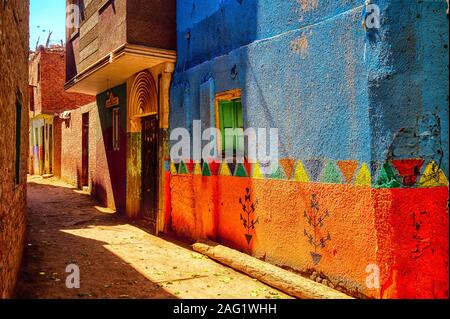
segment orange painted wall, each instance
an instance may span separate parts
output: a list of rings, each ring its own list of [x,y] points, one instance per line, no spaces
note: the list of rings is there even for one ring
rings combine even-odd
[[[343,288],[360,297],[389,298],[448,297],[448,236],[447,187],[424,189],[375,189],[350,185],[309,183],[275,180],[265,180],[224,176],[172,175],[171,180],[171,227],[178,235],[192,239],[209,238],[281,266],[287,266],[306,274],[316,271],[335,285]],[[410,257],[417,241],[414,224],[405,221],[412,212],[429,211],[431,215],[424,223],[422,237],[432,238],[435,259],[433,263],[439,271],[431,272],[430,263],[420,258],[430,258],[431,248],[418,258]],[[252,238],[248,245],[245,235],[247,231],[240,217],[243,208],[238,199],[245,198],[247,187],[250,191],[251,202],[257,203],[254,219],[259,218],[259,222],[251,232]],[[304,215],[304,211],[311,212],[312,195],[316,196],[320,215],[328,210],[329,214],[323,221],[323,227],[311,227]],[[368,288],[366,282],[368,275],[365,268],[372,263],[380,267],[380,288]],[[305,234],[305,230],[310,234],[317,234],[317,238],[325,238],[325,247],[319,247],[317,251],[321,256],[319,264],[314,263],[311,254],[314,250]],[[419,278],[419,288],[407,288],[416,284],[406,283],[415,276]],[[414,271],[426,272],[421,276],[414,275]],[[430,287],[435,287],[435,291],[425,292]]]

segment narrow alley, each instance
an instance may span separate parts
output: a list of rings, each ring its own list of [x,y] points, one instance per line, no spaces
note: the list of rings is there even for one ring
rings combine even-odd
[[[450,176],[449,135],[449,1],[347,0],[343,1],[283,0],[1,0],[0,13],[0,310],[3,300],[56,299],[122,299],[145,299],[168,313],[184,315],[177,305],[212,298],[213,310],[225,300],[239,299],[236,304],[260,305],[263,312],[275,304],[296,304],[308,299],[449,299],[449,180]],[[229,311],[238,315],[239,306]]]
[[[46,299],[71,298],[121,298],[125,299],[142,298],[206,298],[270,299],[290,298],[284,294],[193,251],[186,245],[172,240],[155,237],[147,232],[144,222],[130,223],[115,215],[112,211],[102,208],[88,195],[54,178],[30,177],[28,183],[28,230],[25,254],[17,291],[19,298],[42,298]],[[80,267],[80,289],[67,289],[66,284],[66,265],[74,264]]]

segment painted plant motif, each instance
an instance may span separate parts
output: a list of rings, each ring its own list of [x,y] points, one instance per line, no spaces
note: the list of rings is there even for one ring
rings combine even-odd
[[[313,193],[310,206],[311,208],[310,212],[305,211],[304,216],[308,223],[312,228],[312,232],[308,232],[305,228],[304,230],[304,234],[307,238],[309,243],[314,249],[314,251],[310,252],[313,261],[315,265],[319,264],[321,260],[322,256],[317,252],[325,247],[325,243],[331,240],[331,236],[329,232],[326,237],[320,237],[320,230],[324,225],[324,221],[331,215],[327,209],[321,214],[319,203],[317,199],[317,195]]]
[[[413,237],[414,241],[415,241],[414,248],[411,252],[411,257],[415,259],[420,257],[424,254],[425,250],[429,249],[431,247],[430,230],[430,218],[431,218],[429,213],[425,211],[421,211],[420,213],[413,213],[412,216],[413,220],[413,224],[415,229]]]
[[[253,201],[251,197],[250,190],[249,188],[246,188],[246,193],[244,197],[239,199],[239,203],[241,204],[243,213],[240,214],[240,219],[246,231],[245,237],[249,246],[251,241],[254,236],[250,233],[255,230],[255,226],[259,223],[259,217],[255,217],[255,212],[257,204],[257,201]]]

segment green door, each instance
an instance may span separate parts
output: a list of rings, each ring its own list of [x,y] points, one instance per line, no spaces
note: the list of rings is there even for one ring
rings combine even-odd
[[[227,129],[238,129],[242,130],[242,134],[244,128],[242,110],[242,104],[241,99],[237,99],[229,101],[220,101],[219,106],[219,111],[220,127],[222,138],[222,153],[227,154],[225,153],[231,152],[235,155],[239,150],[243,155],[244,145],[244,139],[234,135],[228,138],[225,134]]]

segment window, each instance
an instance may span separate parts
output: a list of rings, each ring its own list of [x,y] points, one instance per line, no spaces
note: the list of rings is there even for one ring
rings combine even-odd
[[[243,115],[242,102],[240,96],[240,89],[223,93],[216,96],[216,113],[221,134],[221,150],[223,155],[233,154],[233,156],[240,155],[244,156],[244,130]]]
[[[113,145],[113,150],[115,151],[119,151],[120,149],[120,110],[119,108],[115,108],[114,110],[113,108],[112,119],[112,125],[113,135],[112,139]]]
[[[16,139],[15,160],[15,184],[18,185],[20,184],[21,164],[21,139],[22,109],[22,103],[20,95],[18,95],[16,99]]]

